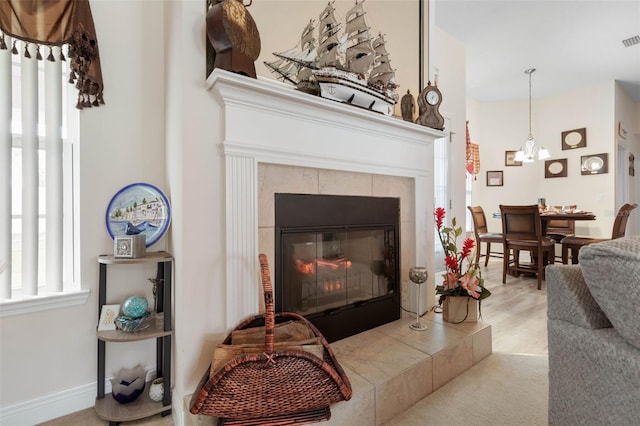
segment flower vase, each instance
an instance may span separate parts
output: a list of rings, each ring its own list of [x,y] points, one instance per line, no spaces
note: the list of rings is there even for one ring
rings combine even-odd
[[[149,395],[150,399],[154,401],[159,402],[163,399],[164,389],[164,383],[163,378],[158,378],[152,381],[149,391]]]
[[[444,321],[452,323],[473,322],[478,322],[479,312],[479,302],[475,298],[464,296],[446,296],[443,302],[443,317]]]

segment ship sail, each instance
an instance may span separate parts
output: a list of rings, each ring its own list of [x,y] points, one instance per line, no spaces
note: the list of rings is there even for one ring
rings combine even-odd
[[[394,89],[399,86],[395,80],[395,71],[391,67],[389,58],[389,54],[386,50],[384,36],[381,33],[373,42],[375,54],[374,66],[370,74],[369,81],[372,85]]]
[[[278,59],[278,60],[270,62],[265,61],[264,63],[270,71],[276,74],[278,78],[288,81],[294,84],[298,83],[297,76],[299,67],[296,63],[292,62],[285,61],[285,59]]]
[[[279,78],[297,85],[308,81],[311,76],[311,68],[315,67],[317,59],[317,41],[314,36],[315,26],[312,18],[302,32],[299,45],[284,52],[274,52],[274,55],[280,59],[272,62],[264,62],[265,66]]]
[[[346,64],[347,69],[358,74],[365,75],[370,71],[374,61],[374,56],[375,52],[372,43],[371,37],[369,33],[369,27],[366,22],[363,2],[358,3],[356,0],[356,4],[349,11],[346,16],[346,26],[345,31],[347,34],[347,46],[345,54]]]
[[[329,2],[318,18],[320,22],[318,26],[319,32],[318,59],[318,67],[324,67],[328,66],[337,67],[341,67],[342,65],[339,49],[341,43],[338,34],[340,29],[340,25],[335,17],[335,11],[333,3]]]
[[[395,72],[391,66],[384,39],[381,35],[374,40],[367,22],[363,0],[356,0],[353,6],[344,17],[344,26],[336,18],[336,11],[333,4],[335,0],[330,0],[319,15],[317,28],[311,19],[301,32],[299,46],[288,51],[274,54],[280,60],[264,64],[282,78],[295,84],[297,89],[318,94],[326,98],[358,106],[388,115],[393,114],[393,107],[397,102],[399,96],[392,91],[399,86],[395,81]]]
[[[301,35],[301,48],[303,51],[307,49],[313,48],[315,45],[314,30],[315,28],[313,19],[312,18],[304,29]]]

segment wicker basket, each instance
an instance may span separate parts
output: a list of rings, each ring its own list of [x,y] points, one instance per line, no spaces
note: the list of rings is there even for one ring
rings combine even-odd
[[[255,327],[265,326],[265,352],[258,354],[246,354],[235,357],[211,376],[208,368],[193,395],[190,405],[190,413],[217,416],[219,425],[294,425],[326,420],[330,418],[330,405],[351,398],[352,392],[350,383],[326,340],[318,330],[302,316],[294,313],[274,313],[273,292],[267,259],[264,254],[259,254],[265,301],[265,315],[257,315],[242,322],[235,330],[240,330]],[[303,322],[319,337],[324,349],[322,359],[308,352],[297,350],[274,351],[274,324],[292,320]],[[231,332],[223,343],[231,345]]]

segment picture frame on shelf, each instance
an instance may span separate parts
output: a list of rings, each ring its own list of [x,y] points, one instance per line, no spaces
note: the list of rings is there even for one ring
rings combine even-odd
[[[120,309],[120,304],[113,304],[111,305],[104,305],[103,304],[97,330],[102,331],[116,330],[115,319],[118,317]]]
[[[579,148],[583,148],[587,146],[587,141],[586,128],[578,128],[580,129],[575,129],[561,132],[562,150],[567,150]]]
[[[517,151],[505,151],[505,166],[522,166],[522,161],[517,161],[515,160],[515,156]]]
[[[602,153],[598,154],[587,155],[581,156],[580,166],[582,175],[588,175],[603,174],[608,173],[608,153]]]
[[[487,171],[486,174],[486,186],[503,186],[503,171]]]
[[[545,178],[567,177],[567,158],[563,159],[547,160],[545,162]]]

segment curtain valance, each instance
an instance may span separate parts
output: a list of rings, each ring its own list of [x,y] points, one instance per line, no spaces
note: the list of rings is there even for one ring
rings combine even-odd
[[[469,130],[469,121],[466,121],[466,170],[470,175],[474,176],[474,180],[477,180],[477,176],[480,171],[480,160],[479,145],[471,142]]]
[[[55,61],[51,47],[68,45],[68,54],[71,64],[70,83],[75,83],[78,90],[78,102],[76,107],[80,108],[103,105],[103,84],[96,33],[89,2],[88,0],[1,0],[0,5],[0,49],[7,49],[6,36],[14,38],[12,53],[17,54],[16,39],[25,42],[25,56],[31,57],[27,47],[30,42],[37,46],[37,59],[42,59],[41,46],[49,47],[48,60]],[[60,59],[65,60],[61,50]]]

